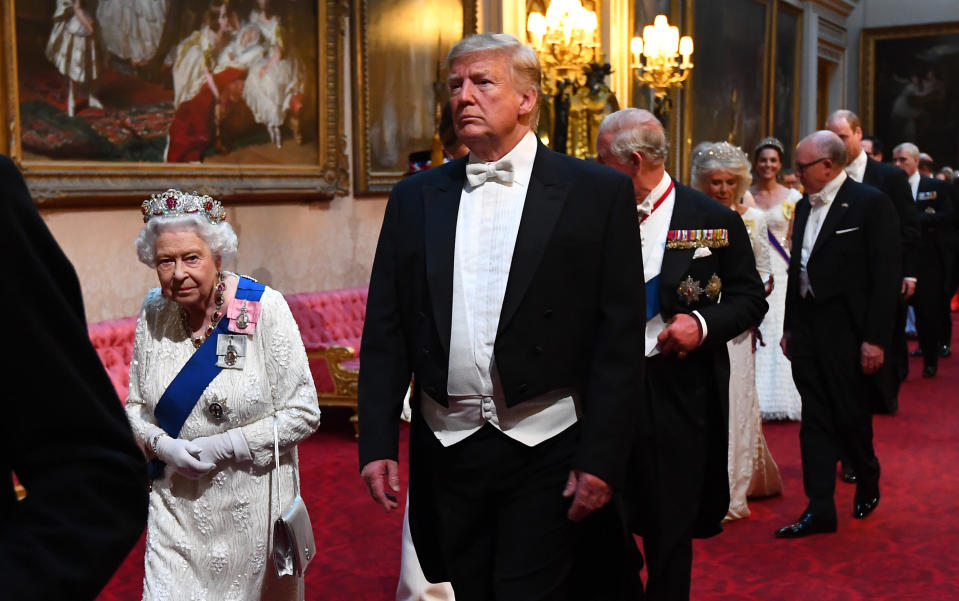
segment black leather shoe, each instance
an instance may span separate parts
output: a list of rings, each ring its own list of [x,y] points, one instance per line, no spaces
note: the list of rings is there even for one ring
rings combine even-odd
[[[843,467],[840,474],[840,480],[845,483],[854,484],[857,482],[857,477],[854,470],[850,467],[844,466]]]
[[[775,538],[799,538],[820,533],[831,533],[837,531],[837,522],[835,517],[829,518],[819,516],[806,512],[794,523],[779,529],[775,533]]]
[[[863,519],[869,516],[878,505],[879,501],[879,494],[866,500],[857,500],[854,505],[853,517],[857,519]]]
[[[922,351],[919,347],[909,352],[909,356],[912,357],[921,357],[922,355]]]
[[[923,368],[922,375],[923,378],[930,378],[935,376],[937,372],[937,366],[928,365]]]
[[[951,348],[947,345],[943,345],[939,351],[939,356],[942,358],[946,358],[951,356]]]

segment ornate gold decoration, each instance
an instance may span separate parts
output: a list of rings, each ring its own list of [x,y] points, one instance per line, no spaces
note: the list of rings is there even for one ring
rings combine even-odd
[[[782,210],[784,217],[787,221],[791,220],[794,214],[796,205],[792,202],[788,202],[784,201],[782,204]]]
[[[693,52],[693,40],[691,36],[680,37],[678,27],[669,25],[666,15],[657,15],[654,20],[654,24],[645,26],[642,37],[632,37],[630,48],[633,59],[631,67],[638,81],[652,88],[657,98],[665,98],[670,88],[680,87],[688,78],[693,66],[690,58]],[[681,55],[682,62],[678,61]]]
[[[358,437],[358,417],[356,413],[358,388],[358,370],[346,367],[342,363],[356,358],[355,350],[351,347],[333,345],[326,347],[307,351],[307,359],[321,359],[325,361],[334,386],[334,392],[317,392],[319,405],[334,407],[350,407],[354,409],[354,413],[350,420],[353,425],[355,436]]]
[[[715,272],[711,277],[704,290],[706,298],[714,302],[718,299],[722,289],[722,284],[721,280]]]

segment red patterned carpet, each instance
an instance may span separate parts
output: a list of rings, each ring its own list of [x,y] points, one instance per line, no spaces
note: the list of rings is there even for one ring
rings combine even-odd
[[[838,533],[797,540],[776,540],[772,531],[794,520],[804,510],[798,442],[798,423],[777,423],[765,425],[767,441],[784,477],[785,495],[776,498],[751,502],[752,517],[728,525],[725,533],[695,545],[692,599],[703,601],[813,600],[818,601],[954,601],[959,599],[959,580],[954,551],[959,545],[959,480],[953,471],[959,457],[959,356],[941,361],[938,378],[920,379],[921,360],[912,359],[910,379],[903,386],[898,414],[875,418],[876,448],[882,467],[882,501],[874,514],[862,522],[851,517],[854,487],[837,482],[837,503],[840,513]],[[355,443],[344,411],[327,410],[320,431],[300,448],[303,495],[310,509],[320,553],[311,565],[305,585],[308,600],[336,601],[392,601],[398,572],[402,513],[385,514],[368,497],[359,478]],[[142,596],[142,539],[101,595],[99,601],[136,601]]]

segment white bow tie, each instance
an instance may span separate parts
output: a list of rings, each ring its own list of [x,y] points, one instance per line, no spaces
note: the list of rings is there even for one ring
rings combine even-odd
[[[489,180],[496,180],[504,184],[510,184],[514,181],[513,165],[511,161],[507,159],[494,162],[485,163],[481,162],[466,164],[466,170],[467,180],[471,187],[477,187]]]
[[[810,194],[809,199],[812,207],[815,207],[824,204],[825,199],[825,195],[822,191],[818,193]]]

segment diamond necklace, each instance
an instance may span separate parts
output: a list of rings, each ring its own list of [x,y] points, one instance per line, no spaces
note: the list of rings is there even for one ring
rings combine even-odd
[[[192,330],[190,326],[187,311],[181,307],[181,318],[183,326],[187,334],[190,338],[195,348],[199,348],[213,332],[222,316],[221,310],[224,300],[224,292],[226,287],[224,275],[220,272],[217,273],[218,282],[216,287],[214,300],[215,304],[215,310],[212,315],[210,323],[201,338],[192,337]]]

